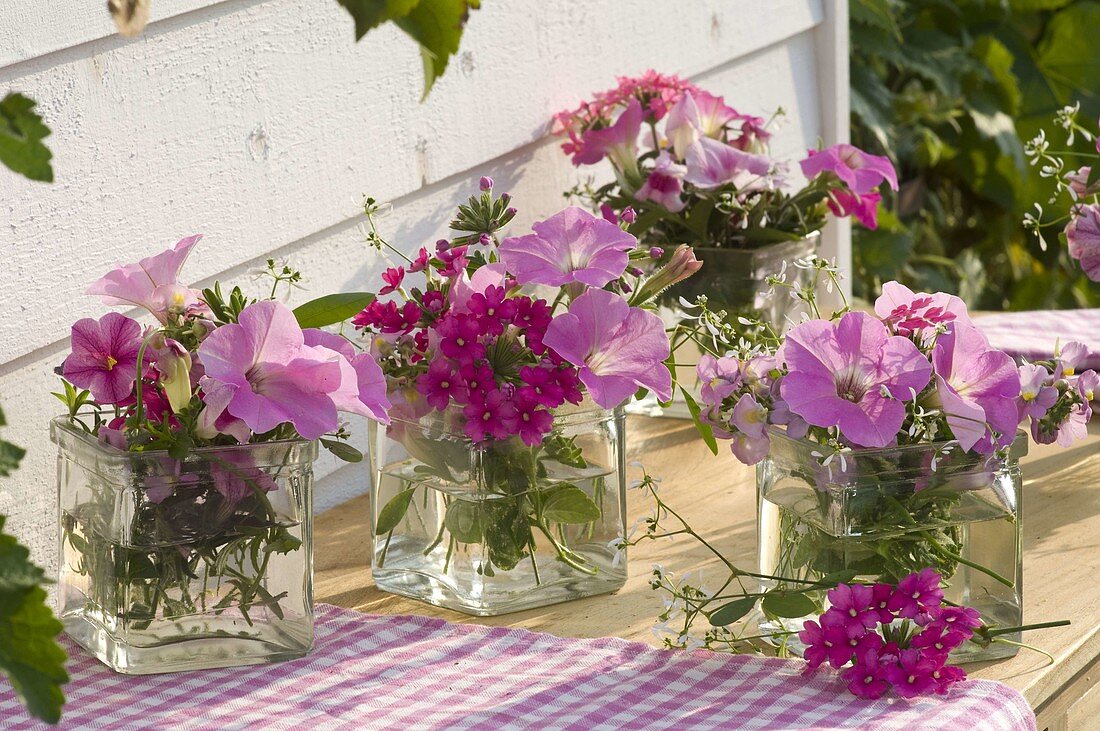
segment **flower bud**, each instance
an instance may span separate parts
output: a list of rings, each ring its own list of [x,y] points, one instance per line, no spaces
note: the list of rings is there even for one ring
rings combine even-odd
[[[492,237],[487,233],[481,233],[478,239],[481,245],[489,246],[492,242]]]
[[[651,247],[649,251],[649,255],[651,259],[656,260],[661,259],[664,255],[664,249],[660,247]]]
[[[627,224],[631,224],[636,221],[637,215],[633,208],[631,206],[627,206],[620,214],[620,219]]]
[[[482,191],[486,191],[490,190],[493,186],[494,182],[492,178],[487,176],[482,176],[479,181],[479,186]]]
[[[441,253],[447,251],[451,248],[450,242],[446,239],[439,239],[436,243],[436,252]]]
[[[674,284],[684,280],[691,276],[702,267],[702,262],[696,259],[691,247],[685,244],[677,247],[667,264],[656,271],[639,290],[636,296],[632,301],[640,303],[647,301]]]

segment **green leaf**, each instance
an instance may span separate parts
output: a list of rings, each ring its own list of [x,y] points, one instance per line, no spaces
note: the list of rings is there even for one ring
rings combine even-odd
[[[64,629],[48,607],[46,592],[38,585],[43,579],[43,570],[29,562],[29,551],[17,542],[13,536],[0,532],[0,668],[8,677],[17,696],[24,702],[31,714],[47,722],[55,723],[59,720],[64,697],[60,686],[69,680],[63,666],[67,655],[54,639]],[[4,520],[0,515],[0,531]]]
[[[50,161],[52,156],[49,150],[41,141],[51,133],[38,114],[34,112],[35,102],[19,93],[9,93],[0,103],[0,161],[12,170],[32,180],[47,182],[53,182],[53,173]]]
[[[376,294],[365,292],[355,293],[337,293],[318,298],[305,303],[294,309],[294,314],[301,328],[319,328],[345,321],[362,311],[376,299]]]
[[[366,33],[382,24],[407,15],[421,0],[337,0],[349,13],[354,18],[356,41],[360,40]]]
[[[718,455],[718,446],[711,426],[701,420],[701,410],[698,404],[692,396],[682,385],[680,388],[687,407],[697,430],[705,443],[714,455]]]
[[[724,605],[709,615],[710,624],[717,627],[722,626],[727,626],[742,618],[750,612],[756,604],[756,597],[745,597],[730,602]]]
[[[404,517],[411,503],[416,488],[415,486],[406,489],[395,495],[382,509],[379,513],[376,529],[376,535],[384,535],[395,529]]]
[[[900,40],[901,36],[895,19],[891,11],[888,0],[852,0],[850,7],[850,18],[852,22],[869,26],[881,31],[885,31],[894,38]]]
[[[815,613],[818,608],[812,599],[802,593],[781,591],[775,590],[765,594],[762,601],[762,608],[764,612],[770,615],[787,618],[800,618]]]
[[[457,52],[466,20],[470,10],[480,8],[480,0],[337,0],[352,16],[355,22],[357,40],[361,39],[367,32],[390,20],[420,45],[424,69],[424,99],[428,95],[436,79],[444,73],[451,55]]]
[[[483,537],[484,529],[478,504],[468,501],[455,499],[447,507],[445,517],[445,526],[452,536],[459,542],[469,544],[480,543]]]
[[[1100,88],[1100,44],[1096,43],[1094,34],[1100,25],[1100,2],[1078,2],[1059,11],[1050,21],[1038,49],[1037,62],[1060,103],[1069,104],[1077,97],[1096,102]]]
[[[360,451],[345,442],[330,439],[320,438],[321,444],[335,456],[344,461],[351,463],[358,463],[362,461],[363,455]]]
[[[580,489],[571,485],[560,485],[544,493],[542,508],[542,516],[551,523],[582,524],[596,521],[602,516],[599,506]]]
[[[568,437],[556,433],[546,438],[542,443],[542,447],[548,458],[565,465],[580,469],[587,468],[587,462],[584,458],[582,449],[575,444],[576,436]]]
[[[480,7],[480,0],[421,0],[406,16],[395,20],[395,24],[420,44],[424,70],[424,89],[423,98],[427,98],[435,82],[445,71],[451,55],[457,52],[469,11]]]

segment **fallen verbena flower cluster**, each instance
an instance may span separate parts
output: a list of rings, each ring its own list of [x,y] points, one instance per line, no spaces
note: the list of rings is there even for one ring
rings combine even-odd
[[[979,613],[970,607],[944,605],[941,577],[931,568],[903,577],[897,584],[841,584],[828,592],[830,607],[817,621],[806,621],[798,637],[806,646],[804,655],[809,673],[825,663],[839,671],[853,694],[868,699],[879,698],[892,688],[897,695],[907,698],[931,693],[946,694],[949,688],[967,676],[960,667],[947,665],[949,653],[970,639],[981,625]]]

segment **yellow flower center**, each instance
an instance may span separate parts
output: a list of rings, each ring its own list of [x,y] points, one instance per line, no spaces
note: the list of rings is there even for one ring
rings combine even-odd
[[[105,362],[106,368],[109,371],[113,370],[113,367],[119,362],[113,356],[108,355]]]

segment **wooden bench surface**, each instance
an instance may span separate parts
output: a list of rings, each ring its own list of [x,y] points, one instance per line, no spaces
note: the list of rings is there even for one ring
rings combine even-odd
[[[1073,625],[1026,633],[1025,641],[1054,655],[1053,665],[1041,654],[1023,650],[1013,659],[966,667],[972,676],[1000,680],[1021,691],[1039,715],[1039,728],[1054,731],[1100,728],[1100,660],[1100,437],[1093,435],[1070,450],[1032,444],[1024,463],[1024,496],[1023,503],[1025,623],[1070,619]],[[370,578],[369,498],[365,494],[318,516],[315,528],[316,600],[369,613],[431,615],[458,622],[513,626],[569,637],[616,636],[660,646],[652,630],[661,600],[647,585],[655,562],[674,572],[715,569],[715,561],[689,538],[646,542],[630,551],[630,579],[620,592],[492,618],[472,617],[378,591]],[[661,496],[700,532],[741,566],[755,567],[755,473],[724,450],[716,457],[710,454],[688,421],[630,416],[628,420],[628,460],[641,460],[650,474],[661,478]],[[652,502],[638,491],[628,491],[628,523],[652,510]],[[370,481],[366,461],[362,462],[362,480]]]

